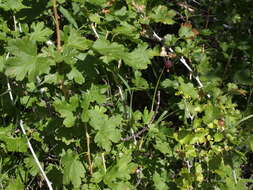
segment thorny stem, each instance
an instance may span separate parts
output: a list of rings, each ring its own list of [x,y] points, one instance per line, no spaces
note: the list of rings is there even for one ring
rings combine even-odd
[[[86,135],[87,149],[87,153],[89,165],[89,169],[91,176],[93,174],[92,161],[91,161],[90,146],[90,137],[87,130],[87,126],[86,128]]]
[[[164,71],[164,67],[163,70],[162,70],[157,82],[156,85],[154,93],[154,97],[153,98],[151,107],[151,111],[153,111],[155,100],[155,96],[157,92],[160,81]]]
[[[55,22],[56,26],[56,39],[57,37],[56,41],[57,45],[57,50],[60,51],[61,49],[61,44],[60,29],[59,16],[57,10],[57,6],[56,1],[58,0],[52,0],[53,7],[54,17]]]

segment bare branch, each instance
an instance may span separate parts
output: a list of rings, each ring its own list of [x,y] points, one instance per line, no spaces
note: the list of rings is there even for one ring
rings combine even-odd
[[[58,13],[57,8],[56,0],[52,0],[53,7],[54,17],[55,22],[56,26],[56,39],[57,37],[56,41],[57,45],[57,50],[60,51],[61,49],[61,43],[60,28],[59,17]]]

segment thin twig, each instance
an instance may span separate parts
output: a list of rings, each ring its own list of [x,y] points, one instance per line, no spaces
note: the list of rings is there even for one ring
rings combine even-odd
[[[33,156],[35,161],[41,172],[43,177],[44,177],[45,180],[49,189],[49,190],[53,190],[52,184],[47,177],[46,174],[43,169],[37,157],[31,144],[28,137],[27,136],[26,132],[23,125],[23,120],[20,120],[20,126],[23,133],[27,141],[28,146]]]
[[[17,23],[15,15],[13,17],[14,27],[14,31],[17,31]]]
[[[93,174],[92,161],[91,161],[90,146],[90,137],[87,130],[87,126],[86,128],[86,135],[87,149],[87,154],[89,166],[89,170],[91,175]]]
[[[133,140],[134,138],[134,145],[137,145],[137,141],[135,136],[134,137]],[[131,131],[132,135],[135,135],[134,133],[134,131],[131,127]]]
[[[7,86],[9,94],[9,96],[11,100],[11,102],[14,102],[14,100],[11,90],[11,88],[8,77],[7,79]],[[9,53],[7,53],[6,60],[9,58]],[[14,18],[15,18],[15,17],[14,16]]]
[[[160,41],[164,40],[160,37],[153,31],[153,37],[159,41]]]
[[[107,173],[107,170],[105,162],[104,153],[102,153],[102,160],[105,173],[106,171]]]
[[[164,71],[164,68],[163,68],[158,78],[155,88],[154,95],[152,100],[151,111],[153,111],[155,100],[155,96],[157,92],[160,82],[162,76]]]
[[[57,7],[56,0],[52,0],[53,7],[54,17],[55,22],[56,26],[56,39],[57,37],[56,41],[57,45],[57,50],[60,51],[61,49],[61,42],[60,29],[59,16],[57,11]]]
[[[238,183],[235,169],[233,169],[232,172],[235,184],[237,184]]]
[[[193,71],[190,66],[189,66],[183,56],[182,58],[181,56],[180,60],[181,64],[182,62],[186,68],[192,73]]]
[[[97,39],[99,39],[99,36],[97,32],[94,24],[91,24],[91,27]]]
[[[12,102],[14,102],[14,99],[12,94],[10,85],[9,80],[7,77],[7,86],[9,94],[11,101]]]

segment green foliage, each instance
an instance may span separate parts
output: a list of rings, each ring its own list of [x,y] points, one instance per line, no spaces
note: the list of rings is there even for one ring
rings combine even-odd
[[[55,99],[55,102],[54,100],[53,105],[56,111],[60,113],[61,117],[65,118],[64,119],[63,124],[67,127],[72,127],[74,125],[75,119],[73,112],[75,111],[78,105],[78,97],[76,96],[72,96],[69,101],[69,103],[67,103],[64,99],[60,100],[61,99]]]
[[[160,5],[156,7],[155,6],[152,10],[152,13],[149,15],[150,19],[154,21],[154,22],[158,22],[158,23],[160,22],[165,24],[169,24],[170,25],[175,23],[175,21],[173,19],[174,16],[176,16],[176,12],[173,10],[172,9],[168,10],[168,8],[166,6]]]
[[[33,30],[32,34],[31,32],[30,35],[30,39],[31,41],[46,42],[53,33],[53,31],[48,28],[45,28],[44,23],[42,22],[38,22],[40,23],[33,23],[31,26],[31,27]]]
[[[89,117],[90,119],[89,124],[97,131],[96,135],[94,139],[98,146],[100,146],[106,150],[106,151],[110,151],[111,146],[113,141],[115,143],[119,142],[119,141],[121,137],[120,130],[116,128],[117,126],[121,125],[121,116],[117,115],[114,116],[110,118],[105,114],[106,110],[105,108],[94,107],[96,108],[89,110]]]
[[[7,48],[10,53],[14,55],[14,57],[9,58],[6,62],[6,75],[12,77],[17,79],[15,80],[22,80],[28,75],[29,82],[30,81],[34,81],[36,77],[40,75],[45,73],[49,73],[50,67],[50,65],[54,65],[54,61],[50,58],[42,55],[37,55],[37,47],[36,42],[31,40],[27,38],[22,38],[24,39],[14,39],[9,41],[8,43],[8,47]]]
[[[252,155],[253,147],[252,126],[252,62],[253,58],[252,37],[252,4],[251,0],[239,1],[165,1],[143,0],[110,1],[102,0],[56,0],[58,16],[56,19],[52,1],[0,0],[0,116],[0,189],[14,190],[25,189],[49,189],[28,145],[29,140],[43,169],[56,190],[77,189],[96,190],[100,189],[113,190],[153,189],[162,190],[200,190],[204,189],[235,190],[252,189]],[[20,122],[24,124],[21,129]]]
[[[69,184],[71,183],[75,188],[80,187],[81,183],[81,179],[85,177],[85,170],[82,163],[79,160],[77,155],[70,150],[68,149],[66,153],[62,156],[61,162],[63,166],[63,184]]]

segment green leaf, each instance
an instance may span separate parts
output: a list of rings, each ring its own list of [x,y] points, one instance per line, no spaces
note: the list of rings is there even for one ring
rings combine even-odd
[[[110,57],[111,60],[119,60],[125,57],[126,57],[127,49],[122,45],[115,42],[111,43],[107,40],[103,39],[98,39],[93,45],[93,49],[100,53],[101,54]]]
[[[55,63],[51,58],[42,56],[43,55],[37,55],[37,46],[35,42],[25,38],[21,39],[17,39],[9,41],[7,49],[15,56],[8,59],[6,63],[6,69],[5,74],[10,77],[16,78],[16,80],[23,80],[27,75],[29,80],[30,81],[35,81],[36,76],[46,73],[50,72],[50,66],[55,64]]]
[[[104,179],[104,183],[108,185],[109,187],[113,187],[116,182],[116,184],[121,180],[128,180],[131,178],[130,174],[134,173],[137,167],[137,164],[131,162],[132,158],[131,154],[123,154],[122,157],[118,159],[116,165],[112,166],[106,175]]]
[[[121,22],[121,25],[116,27],[112,32],[115,34],[121,34],[129,37],[134,39],[138,39],[139,38],[139,34],[134,26],[129,24],[126,22]]]
[[[54,100],[53,105],[54,106],[56,111],[60,113],[61,117],[64,118],[63,124],[67,127],[72,127],[74,125],[76,118],[73,113],[76,109],[78,105],[78,96],[76,95],[71,97],[69,103],[63,98],[61,99],[55,98],[55,102]]]
[[[90,102],[97,102],[99,104],[105,103],[106,101],[106,96],[103,94],[106,92],[107,88],[106,86],[102,86],[101,84],[101,86],[92,84],[91,88],[90,89],[87,93],[87,96],[89,96]]]
[[[135,71],[134,76],[135,74],[135,77],[132,81],[135,85],[137,88],[143,89],[147,89],[149,87],[148,84],[147,80],[144,79],[141,75],[142,75],[140,71]]]
[[[175,21],[173,19],[176,14],[176,12],[175,11],[171,9],[172,10],[168,10],[168,8],[166,6],[160,5],[156,7],[155,6],[152,10],[152,13],[149,15],[150,19],[154,21],[155,22],[161,22],[161,23],[170,25],[175,23]]]
[[[235,72],[234,77],[235,78],[233,78],[236,83],[244,85],[251,85],[253,84],[252,71],[249,69],[245,69],[247,68],[243,69],[242,69]]]
[[[31,174],[32,176],[36,176],[40,171],[37,164],[36,163],[33,157],[28,157],[24,159],[25,166],[28,170],[30,175]],[[43,163],[41,163],[42,165],[43,167]]]
[[[165,79],[161,84],[162,87],[167,88],[171,87],[175,89],[177,89],[179,85],[178,81],[176,80]]]
[[[224,135],[220,133],[216,133],[214,136],[214,140],[215,142],[219,142],[223,140],[224,136]]]
[[[138,47],[130,53],[126,54],[123,59],[125,63],[126,64],[130,66],[135,69],[146,69],[149,64],[151,64],[150,58],[151,59],[153,57],[150,52],[147,48],[148,46],[145,44],[141,44],[143,45],[138,45]]]
[[[75,68],[72,68],[71,72],[67,74],[68,79],[72,80],[74,79],[76,83],[81,84],[83,84],[85,80],[81,72],[74,67]]]
[[[89,116],[88,112],[89,106],[91,102],[98,102],[96,103],[101,104],[105,102],[106,102],[106,96],[103,94],[106,92],[106,88],[104,86],[100,86],[92,84],[90,90],[89,90],[84,94],[83,99],[81,104],[82,106],[83,111],[82,112],[81,118],[83,122],[87,122],[89,120]]]
[[[76,28],[78,28],[78,26],[75,20],[71,14],[70,15],[69,11],[61,6],[60,7],[59,9],[62,14],[69,22],[70,23]]]
[[[204,115],[203,120],[205,124],[209,124],[211,122],[216,119],[218,119],[222,116],[219,108],[212,105],[207,105],[205,108],[205,117]]]
[[[180,144],[184,145],[185,144],[189,144],[194,137],[194,135],[190,132],[183,130],[184,131],[180,131],[180,133],[178,135],[178,140],[180,143]]]
[[[194,98],[192,99],[196,99],[198,98],[198,94],[196,89],[194,87],[192,83],[184,83],[183,79],[180,76],[179,80],[180,86],[179,85],[179,90],[181,90],[184,96],[188,98],[189,97]]]
[[[89,17],[90,21],[96,23],[96,24],[100,24],[101,22],[101,17],[97,14],[90,14]]]
[[[1,139],[1,141],[4,141],[6,145],[7,150],[11,152],[27,152],[27,142],[25,138],[17,137],[13,138],[15,137],[7,136],[3,136]]]
[[[192,26],[189,24],[182,24],[179,30],[179,37],[184,38],[189,38],[194,36],[194,34],[192,30]]]
[[[2,72],[5,64],[6,63],[6,59],[2,56],[0,56],[0,72]]]
[[[122,121],[122,119],[120,115],[116,115],[110,118],[105,114],[103,113],[107,110],[104,107],[100,108],[96,106],[93,110],[89,110],[89,116],[90,120],[89,124],[97,131],[95,138],[95,143],[96,141],[97,145],[103,148],[107,151],[110,151],[112,143],[116,143],[120,141],[121,135],[120,130],[116,128],[121,125]]]
[[[32,23],[31,27],[33,30],[32,34],[31,32],[30,35],[30,40],[33,41],[44,42],[49,40],[50,35],[54,34],[53,33],[53,31],[48,28],[45,28],[44,24],[43,22],[39,22],[37,23]]]
[[[108,1],[106,0],[89,0],[88,2],[95,5],[99,6],[103,6],[103,4],[104,4]]]
[[[83,165],[79,160],[79,159],[78,155],[73,152],[72,150],[68,149],[68,150],[63,156],[61,160],[61,162],[63,166],[63,174],[64,172],[63,179],[63,183],[65,184],[69,184],[71,183],[75,188],[80,187],[82,178],[86,177],[85,176],[85,169]]]
[[[22,5],[23,0],[1,0],[0,3],[0,8],[2,8],[6,11],[12,10],[17,11],[21,10],[22,9],[27,8],[27,5],[26,7],[23,3]]]
[[[153,180],[154,184],[156,190],[167,190],[169,189],[166,183],[165,184],[166,179],[163,179],[156,171],[153,176]]]
[[[11,53],[16,56],[25,55],[36,56],[37,54],[37,47],[36,42],[31,40],[26,37],[25,38],[19,39],[13,39],[8,41],[8,43],[7,50]]]
[[[7,186],[5,190],[21,190],[25,189],[25,187],[23,183],[22,183],[20,179],[10,179],[9,185]]]
[[[202,167],[200,163],[195,163],[195,171],[196,181],[200,182],[201,183],[204,179]]]
[[[170,147],[169,143],[165,142],[157,141],[154,147],[160,151],[161,153],[171,156],[172,155],[172,151]]]
[[[66,43],[66,45],[65,46],[77,49],[78,50],[84,50],[89,49],[92,45],[93,42],[90,40],[86,39],[86,38],[81,36],[79,32],[73,29],[71,29],[68,36]]]
[[[0,127],[0,142],[4,142],[5,146],[6,144],[6,149],[11,152],[27,152],[27,148],[28,148],[26,139],[21,137],[13,137],[12,134],[13,126],[11,125],[7,127]]]
[[[149,111],[145,106],[142,117],[143,123],[148,124],[151,120],[154,114],[154,112],[153,111]]]
[[[247,147],[248,146],[251,151],[253,151],[253,135],[251,135],[247,138],[246,143]]]

